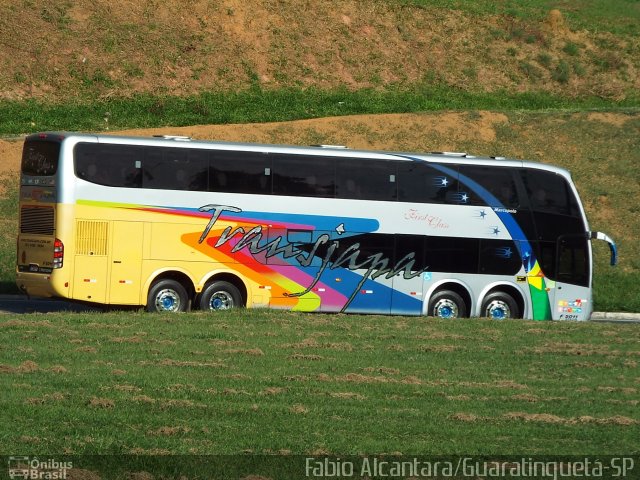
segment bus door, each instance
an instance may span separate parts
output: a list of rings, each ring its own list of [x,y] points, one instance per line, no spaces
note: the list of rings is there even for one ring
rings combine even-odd
[[[109,264],[111,269],[110,274],[109,304],[127,304],[138,305],[145,302],[141,300],[141,272],[144,226],[142,222],[114,221],[110,223],[112,228],[111,243],[111,253]]]
[[[587,236],[583,234],[570,234],[561,236],[557,239],[555,270],[555,287],[551,301],[554,307],[553,318],[564,320],[587,320],[592,310],[591,297],[589,289],[590,279],[589,245]]]
[[[555,274],[556,282],[555,297],[552,302],[557,307],[553,318],[564,320],[588,320],[593,308],[591,290],[592,263],[591,258],[590,239],[602,240],[608,243],[611,254],[610,263],[613,267],[617,262],[617,248],[615,242],[605,234],[600,232],[588,232],[584,234],[572,234],[562,235],[558,238],[556,251]]]

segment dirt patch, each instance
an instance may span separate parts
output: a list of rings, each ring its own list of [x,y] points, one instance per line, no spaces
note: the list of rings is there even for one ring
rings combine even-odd
[[[143,390],[142,389],[136,386],[127,384],[123,384],[119,385],[116,385],[112,388],[117,391],[126,392],[140,392]]]
[[[600,418],[596,418],[589,416],[585,416],[566,418],[551,414],[543,413],[510,412],[503,415],[503,418],[514,420],[520,420],[528,422],[534,422],[572,425],[582,423],[592,423],[602,425],[613,425],[628,426],[640,424],[640,421],[627,417],[618,415],[610,417]]]
[[[187,95],[205,91],[233,91],[257,86],[267,89],[287,87],[333,89],[345,86],[352,89],[412,85],[418,83],[441,84],[467,91],[547,91],[570,96],[604,94],[619,98],[637,86],[637,40],[633,37],[594,31],[573,29],[560,10],[552,10],[544,21],[510,14],[477,15],[473,12],[399,2],[377,2],[371,5],[353,0],[305,3],[302,16],[299,2],[260,0],[249,3],[233,0],[222,2],[191,0],[186,15],[182,4],[174,0],[152,4],[138,0],[129,1],[124,9],[114,9],[108,0],[80,0],[52,6],[44,0],[17,3],[0,11],[0,99],[46,98],[54,100],[71,96],[106,99],[146,92],[175,95]],[[558,79],[553,70],[560,60],[581,65],[576,74]],[[581,47],[566,51],[567,40]]]
[[[290,409],[291,412],[295,414],[306,414],[310,411],[309,410],[306,406],[299,404],[294,404]]]
[[[152,362],[144,361],[140,362],[141,365],[155,365],[164,366],[187,367],[197,367],[220,368],[224,368],[227,366],[225,364],[217,362],[205,362],[185,361],[181,361],[170,359],[164,359],[156,362]]]
[[[287,357],[289,359],[294,360],[298,360],[317,361],[324,360],[325,357],[324,357],[320,355],[308,355],[296,353]]]
[[[115,407],[115,401],[111,399],[106,398],[92,397],[87,403],[88,406],[93,408],[110,409]]]
[[[53,365],[47,370],[53,373],[64,374],[64,373],[68,373],[68,369],[61,365]]]
[[[364,383],[388,383],[393,380],[383,376],[378,376],[364,375],[356,373],[349,373],[344,375],[336,377],[335,380],[341,382]]]
[[[41,397],[31,397],[26,399],[24,403],[31,405],[40,405],[49,403],[53,403],[65,400],[65,395],[59,392],[55,392],[51,394],[46,394]]]
[[[446,353],[453,352],[459,350],[464,350],[463,348],[457,345],[418,345],[417,350],[421,352],[436,353]]]
[[[508,122],[508,117],[501,113],[483,111],[472,114],[458,112],[448,112],[437,114],[406,114],[360,115],[345,117],[336,117],[276,123],[221,125],[207,125],[128,130],[120,131],[116,134],[147,136],[162,134],[184,135],[196,139],[234,141],[264,143],[287,143],[298,145],[321,143],[343,145],[356,149],[399,149],[408,148],[402,141],[394,145],[391,138],[411,139],[412,149],[416,148],[415,138],[424,138],[416,144],[423,145],[424,151],[435,150],[455,151],[461,141],[493,142],[496,138],[496,128],[500,125]],[[445,143],[429,145],[428,139],[440,137],[446,139]]]
[[[501,380],[490,383],[486,382],[460,382],[455,385],[464,387],[475,388],[499,388],[503,389],[524,390],[529,389],[528,385],[521,384],[511,380]]]
[[[323,349],[343,351],[352,351],[353,347],[350,343],[346,342],[318,342],[314,337],[304,339],[300,342],[291,344],[285,344],[281,345],[281,348],[304,349]]]
[[[19,365],[16,370],[17,372],[22,373],[31,373],[35,372],[39,370],[39,368],[38,364],[32,361],[25,361]]]
[[[146,435],[157,436],[173,436],[188,433],[192,430],[188,427],[180,426],[173,426],[175,427],[168,426],[164,426],[158,428],[154,430],[149,430]]]
[[[66,470],[66,480],[101,480],[102,477],[96,472],[90,470],[73,468],[73,469]]]
[[[465,422],[475,422],[480,420],[482,419],[478,416],[474,414],[460,412],[450,415],[448,418],[453,420]]]
[[[263,351],[259,348],[254,348],[252,349],[230,349],[222,351],[221,353],[236,355],[236,354],[252,356],[263,356],[265,355]]]
[[[137,395],[131,398],[135,402],[148,404],[152,404],[156,403],[157,400],[153,398],[146,395]]]
[[[551,342],[535,347],[531,347],[529,350],[534,353],[541,354],[551,353],[581,356],[604,355],[620,355],[620,352],[616,350],[610,350],[609,345],[579,344],[560,342]]]
[[[12,141],[0,140],[0,177],[4,176],[9,173],[13,174],[18,173],[21,159],[22,145],[22,141]]]
[[[632,117],[627,115],[618,113],[602,112],[592,112],[587,115],[587,119],[590,121],[595,121],[613,125],[622,128]]]
[[[543,413],[539,414],[535,413],[533,414],[529,413],[517,412],[511,412],[503,415],[504,418],[521,420],[533,422],[548,423],[561,424],[565,423],[569,423],[569,420],[555,415]]]
[[[259,392],[259,395],[264,395],[268,396],[277,395],[285,392],[286,390],[285,388],[279,387],[269,387]]]
[[[330,397],[339,399],[348,400],[365,400],[366,398],[365,396],[354,392],[330,392],[329,395]]]
[[[133,336],[131,337],[112,337],[109,341],[116,343],[140,343],[144,340],[139,336]]]
[[[540,401],[539,397],[535,395],[530,394],[526,393],[524,393],[520,394],[512,395],[510,398],[514,400],[518,400],[527,402],[536,403]]]

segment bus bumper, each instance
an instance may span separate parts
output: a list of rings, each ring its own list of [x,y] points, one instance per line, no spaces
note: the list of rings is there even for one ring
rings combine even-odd
[[[60,292],[55,289],[52,279],[52,274],[33,273],[25,272],[17,272],[16,277],[16,284],[20,290],[30,296],[45,297],[60,297],[65,296],[64,292]]]

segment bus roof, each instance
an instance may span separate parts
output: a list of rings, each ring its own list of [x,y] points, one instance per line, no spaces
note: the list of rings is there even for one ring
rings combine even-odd
[[[148,137],[111,134],[97,134],[63,131],[51,131],[31,134],[26,137],[25,141],[38,140],[59,141],[108,143],[134,145],[163,146],[169,146],[177,148],[187,148],[191,147],[226,150],[264,151],[276,153],[304,154],[309,155],[329,155],[335,157],[352,157],[403,160],[408,161],[422,160],[429,162],[456,164],[497,166],[502,167],[521,167],[547,170],[569,178],[570,174],[566,169],[552,165],[539,162],[520,160],[494,156],[476,156],[461,152],[407,152],[355,149],[351,149],[341,145],[317,145],[301,146],[278,144],[266,144],[192,139],[181,135],[160,135]]]

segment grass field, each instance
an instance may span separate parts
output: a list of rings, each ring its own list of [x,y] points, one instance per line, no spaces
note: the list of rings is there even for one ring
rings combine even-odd
[[[303,314],[277,311],[239,310],[217,315],[193,314],[161,316],[132,312],[6,316],[0,319],[0,379],[3,392],[0,403],[7,428],[0,430],[2,453],[24,452],[82,454],[355,454],[371,453],[434,454],[595,454],[639,454],[640,329],[633,325],[471,320],[450,322],[421,318]]]

